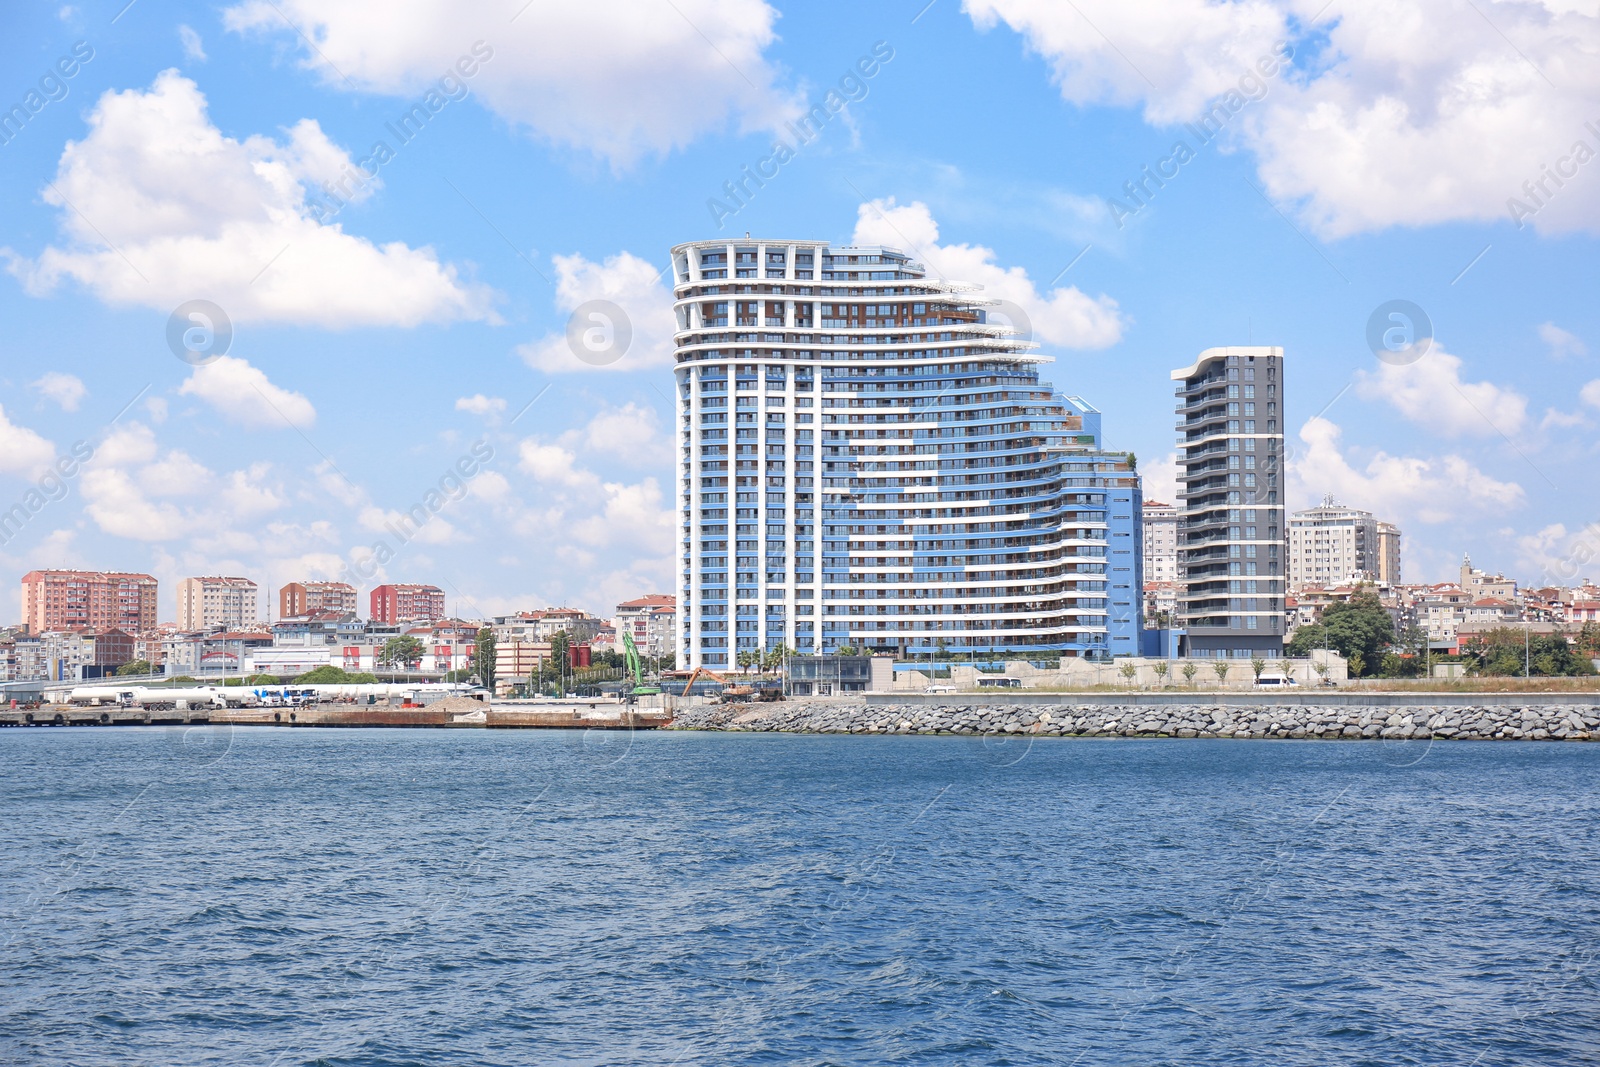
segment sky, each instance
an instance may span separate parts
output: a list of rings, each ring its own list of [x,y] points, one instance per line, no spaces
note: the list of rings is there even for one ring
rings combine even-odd
[[[674,588],[670,246],[717,237],[883,242],[1019,308],[1054,386],[1103,410],[1107,446],[1137,452],[1149,499],[1174,499],[1172,371],[1214,345],[1276,344],[1285,350],[1292,507],[1332,497],[1401,525],[1407,581],[1452,579],[1462,556],[1525,581],[1600,576],[1600,299],[1600,11],[1578,2],[1185,0],[897,0],[869,5],[738,0],[411,0],[246,0],[9,5],[0,20],[0,381],[0,581],[41,566],[146,571],[162,580],[161,618],[174,618],[177,580],[196,574],[244,574],[267,589],[301,579],[432,582],[468,618],[561,604],[609,615],[618,600]],[[610,331],[603,359],[584,346],[594,299],[622,309]]]

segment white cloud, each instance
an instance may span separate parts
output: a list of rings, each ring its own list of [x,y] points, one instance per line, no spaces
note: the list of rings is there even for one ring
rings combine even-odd
[[[103,531],[114,536],[146,542],[184,541],[212,560],[222,551],[233,553],[261,548],[254,523],[285,506],[285,494],[275,483],[272,465],[262,461],[220,476],[180,449],[163,450],[151,428],[139,422],[130,422],[115,427],[97,447],[93,461],[84,467],[82,478],[86,514]]]
[[[187,24],[180,24],[178,28],[179,35],[186,57],[197,62],[204,62],[208,58],[204,50],[203,43],[198,33]]]
[[[223,356],[208,364],[196,367],[179,389],[180,395],[193,395],[205,401],[231,420],[248,427],[281,427],[285,424],[304,429],[314,424],[316,416],[315,408],[305,396],[274,385],[263,372],[242,358]]]
[[[1539,336],[1549,347],[1552,358],[1560,360],[1572,357],[1582,357],[1587,355],[1587,346],[1579,337],[1551,322],[1545,322],[1538,327]]]
[[[608,362],[590,362],[579,358],[569,343],[566,328],[516,349],[529,366],[549,373],[597,370],[628,371],[671,366],[676,321],[672,307],[672,294],[662,280],[663,269],[625,251],[596,264],[579,254],[552,257],[557,272],[556,303],[558,310],[570,316],[581,305],[592,300],[606,300],[621,309],[632,337],[623,355]],[[622,324],[604,321],[603,317],[578,324],[580,330],[592,330],[595,345],[614,343],[620,337]],[[602,352],[596,359],[610,358]]]
[[[519,467],[539,482],[574,487],[584,485],[590,478],[576,469],[576,454],[558,445],[542,443],[535,439],[531,438],[522,442],[519,448]]]
[[[158,424],[164,423],[168,416],[168,404],[165,398],[159,397],[150,397],[145,402],[144,406],[152,421]]]
[[[1176,451],[1168,453],[1157,461],[1142,463],[1140,469],[1143,496],[1146,504],[1154,502],[1176,505],[1180,504],[1178,476],[1180,468]]]
[[[468,397],[457,398],[454,409],[481,416],[496,415],[505,411],[507,403],[503,398],[493,397],[488,397],[481,393]]]
[[[1445,436],[1511,436],[1521,431],[1526,424],[1528,399],[1512,389],[1488,381],[1466,382],[1461,379],[1462,360],[1449,353],[1436,340],[1426,354],[1415,363],[1400,365],[1382,362],[1375,372],[1360,372],[1357,377],[1357,392],[1365,398],[1387,402],[1410,421]]]
[[[37,296],[72,278],[111,305],[144,305],[167,311],[192,298],[216,301],[234,322],[293,322],[333,328],[494,319],[488,289],[461,281],[454,266],[440,263],[432,250],[393,242],[380,246],[309,217],[306,190],[320,183],[342,181],[353,165],[344,151],[331,143],[314,120],[301,120],[282,142],[255,135],[241,142],[224,136],[206,115],[206,100],[195,84],[171,69],[158,75],[149,91],[105,92],[89,115],[90,133],[64,149],[55,178],[41,195],[58,208],[65,245],[48,247],[33,261],[6,250],[10,270]]]
[[[47,373],[32,383],[32,387],[45,397],[53,401],[64,411],[73,412],[78,410],[81,401],[88,391],[82,380],[73,375],[54,371]]]
[[[47,440],[30,429],[11,422],[0,406],[0,472],[31,476],[51,464],[56,456],[54,446]]]
[[[1376,0],[1359,5],[1319,0],[1168,0],[1135,4],[1106,0],[1061,4],[1048,0],[967,0],[966,8],[980,29],[1005,22],[1049,62],[1064,99],[1076,104],[1142,105],[1145,121],[1200,145],[1178,124],[1197,120],[1230,90],[1236,93],[1224,141],[1247,146],[1257,157],[1261,177],[1273,199],[1293,206],[1324,237],[1460,220],[1514,220],[1508,201],[1516,197],[1537,210],[1530,223],[1543,232],[1600,227],[1600,161],[1576,169],[1568,157],[1579,139],[1599,148],[1584,126],[1600,93],[1600,19],[1590,5],[1481,0],[1476,16],[1451,0]],[[1240,83],[1282,40],[1294,51],[1292,72]],[[1547,177],[1546,166],[1569,170],[1560,187]],[[1146,161],[1130,160],[1130,177]]]
[[[583,428],[562,436],[563,443],[582,450],[584,454],[602,455],[638,466],[658,465],[665,467],[672,463],[672,444],[661,431],[658,413],[654,409],[629,402],[620,408],[603,408]]]
[[[864,245],[882,244],[901,249],[921,260],[931,276],[954,282],[976,283],[984,288],[980,298],[1009,300],[1018,306],[1031,322],[1033,337],[1044,344],[1076,348],[1103,348],[1120,340],[1124,324],[1115,300],[1104,295],[1092,299],[1075,287],[1053,288],[1043,296],[1023,268],[999,266],[993,250],[979,245],[940,245],[938,226],[927,206],[921,202],[899,205],[893,196],[860,205],[852,242]]]
[[[1327,419],[1316,416],[1303,425],[1288,465],[1290,497],[1310,505],[1328,493],[1348,505],[1370,511],[1389,521],[1404,522],[1412,518],[1429,525],[1487,515],[1500,515],[1525,503],[1525,492],[1518,484],[1494,479],[1457,454],[1428,458],[1393,456],[1380,450],[1373,453],[1363,467],[1350,462],[1341,446],[1342,429]]]
[[[1583,402],[1593,407],[1600,408],[1600,378],[1587,383],[1580,389],[1579,396]]]
[[[398,6],[378,0],[248,0],[226,10],[225,23],[231,30],[267,30],[303,47],[287,20],[317,44],[305,63],[320,70],[328,85],[415,100],[434,87],[459,63],[467,89],[503,119],[553,143],[594,153],[622,167],[643,155],[665,153],[736,122],[742,130],[775,129],[799,108],[792,94],[779,87],[779,72],[763,53],[775,40],[776,11],[762,0],[591,0],[581,4],[541,3],[509,5],[491,0],[422,0]],[[443,87],[459,95],[460,78]]]

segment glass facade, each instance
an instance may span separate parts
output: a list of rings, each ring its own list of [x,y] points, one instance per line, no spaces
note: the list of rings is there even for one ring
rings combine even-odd
[[[845,647],[915,658],[943,649],[964,659],[1097,657],[1136,649],[1142,576],[1139,481],[1128,455],[1101,450],[1099,411],[1040,382],[1034,346],[1006,325],[987,321],[990,306],[974,288],[926,278],[922,267],[891,248],[745,240],[690,243],[672,249],[677,314],[676,367],[679,543],[680,665],[736,666],[739,653],[785,646],[803,654],[832,653]]]

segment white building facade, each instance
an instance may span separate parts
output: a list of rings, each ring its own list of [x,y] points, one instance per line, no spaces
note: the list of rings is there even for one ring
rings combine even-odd
[[[1296,512],[1289,519],[1290,586],[1319,585],[1338,585],[1377,580],[1380,568],[1378,522],[1371,512],[1339,505],[1330,498],[1317,507]]]
[[[768,650],[782,643],[805,655],[852,647],[914,658],[944,649],[973,657],[1052,658],[1137,652],[1142,576],[1139,480],[1125,455],[1100,450],[1098,411],[1039,382],[1034,346],[989,317],[974,287],[927,279],[923,268],[892,248],[749,240],[688,243],[672,249],[678,333],[676,337],[679,667],[729,667],[740,651]]]
[[[256,625],[259,620],[258,586],[252,580],[238,577],[194,577],[182,579],[178,587],[178,627],[183,630],[242,629]]]

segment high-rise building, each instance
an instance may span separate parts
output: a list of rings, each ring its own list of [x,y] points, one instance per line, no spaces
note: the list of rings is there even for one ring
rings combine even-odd
[[[148,574],[67,570],[33,570],[21,578],[23,620],[29,634],[81,628],[103,629],[116,628],[129,632],[153,629],[157,623],[157,580]]]
[[[1280,656],[1283,644],[1286,567],[1286,530],[1282,478],[1284,385],[1281,347],[1219,347],[1203,351],[1193,364],[1170,374],[1177,386],[1180,478],[1177,625],[1185,629],[1185,653],[1201,657]]]
[[[1380,583],[1390,586],[1397,586],[1402,583],[1401,556],[1401,542],[1402,532],[1395,524],[1387,522],[1377,522],[1377,529],[1377,577]]]
[[[358,600],[356,588],[348,583],[332,581],[291,582],[280,588],[279,597],[279,618],[289,618],[326,612],[356,613]]]
[[[1296,512],[1289,519],[1289,580],[1291,587],[1311,585],[1336,585],[1376,579],[1380,570],[1378,524],[1371,512],[1340,506],[1329,496],[1317,507]]]
[[[1177,540],[1178,510],[1174,505],[1146,500],[1143,509],[1143,544],[1145,575],[1146,582],[1170,583],[1177,581]]]
[[[676,349],[680,667],[733,665],[740,651],[768,650],[781,643],[807,655],[853,646],[918,658],[942,649],[979,658],[1100,657],[1137,650],[1142,579],[1139,479],[1127,454],[1103,451],[1097,410],[1040,382],[1032,344],[987,315],[992,306],[969,286],[928,279],[922,266],[893,248],[747,240],[687,243],[672,249],[677,321]]]
[[[370,620],[376,623],[405,625],[422,622],[434,622],[444,618],[446,613],[445,593],[437,587],[431,585],[395,583],[378,586],[370,593]]]
[[[193,577],[183,579],[178,585],[178,625],[181,630],[194,631],[213,629],[237,630],[256,625],[259,621],[258,587],[252,580],[238,577]]]

